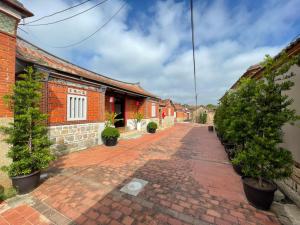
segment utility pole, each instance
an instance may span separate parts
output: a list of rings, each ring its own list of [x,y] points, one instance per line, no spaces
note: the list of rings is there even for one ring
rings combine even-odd
[[[192,36],[192,40],[193,56],[193,64],[194,80],[194,85],[195,99],[195,103],[196,113],[197,111],[197,88],[196,77],[196,73],[195,56],[195,52],[194,35],[194,28],[193,11],[193,0],[190,0],[191,17],[191,24]]]

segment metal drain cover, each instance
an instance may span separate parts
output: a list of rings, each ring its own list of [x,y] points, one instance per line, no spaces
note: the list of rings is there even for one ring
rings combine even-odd
[[[120,189],[120,191],[134,196],[137,196],[143,188],[147,185],[148,181],[142,180],[143,179],[133,178],[132,180]]]

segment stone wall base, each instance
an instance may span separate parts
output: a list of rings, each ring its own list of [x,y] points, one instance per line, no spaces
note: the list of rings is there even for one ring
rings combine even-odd
[[[153,122],[157,123],[158,127],[159,125],[159,119],[157,118],[152,118],[148,119],[143,119],[141,122],[141,127],[142,131],[146,131],[147,130],[147,126],[149,122],[153,121]],[[128,130],[135,130],[136,128],[136,123],[135,119],[127,119],[127,126]]]
[[[294,167],[292,176],[291,177],[281,181],[278,181],[276,182],[279,187],[285,195],[289,197],[299,208],[300,206],[300,169],[296,167]]]
[[[166,128],[173,126],[175,122],[175,120],[174,116],[167,116],[163,119],[162,120],[162,127],[163,129]]]
[[[7,153],[9,149],[9,145],[4,142],[5,135],[4,137],[4,135],[0,133],[0,167],[6,165],[10,164],[11,161],[12,160],[7,157]],[[0,184],[5,187],[10,187],[11,185],[11,181],[9,177],[4,173],[1,170],[0,173]],[[0,126],[5,126],[9,124],[11,122],[13,122],[13,118],[0,118]]]
[[[96,145],[102,144],[101,133],[104,129],[105,125],[104,123],[88,123],[86,124],[65,125],[57,126],[53,126],[49,127],[49,132],[50,138],[53,143],[52,149],[55,155],[61,155],[76,151],[82,150]]]

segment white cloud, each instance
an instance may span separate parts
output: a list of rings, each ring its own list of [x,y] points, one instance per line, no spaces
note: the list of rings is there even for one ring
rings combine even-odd
[[[30,27],[28,32],[32,35],[21,34],[27,39],[53,53],[66,58],[82,66],[118,79],[131,82],[141,82],[142,86],[163,98],[171,97],[176,101],[184,103],[193,103],[194,92],[190,26],[189,7],[186,2],[175,2],[174,0],[158,1],[152,5],[150,9],[136,13],[132,23],[128,24],[137,6],[131,2],[103,29],[92,38],[80,45],[69,49],[57,49],[51,48],[47,45],[66,45],[82,39],[104,23],[123,4],[123,0],[111,0],[87,13],[60,24],[42,27]],[[197,47],[196,51],[197,67],[197,85],[200,103],[215,103],[248,67],[261,61],[265,54],[275,55],[286,44],[287,40],[280,40],[281,32],[287,32],[292,30],[296,19],[299,23],[300,17],[296,11],[299,1],[288,1],[285,5],[281,1],[269,0],[269,4],[265,4],[255,11],[247,6],[240,4],[231,9],[226,5],[226,1],[195,1],[195,19]],[[25,6],[36,14],[32,19],[43,16],[74,4],[76,1],[69,2],[62,0],[43,1],[37,0],[22,0]],[[94,2],[61,15],[54,19],[59,19],[92,6]],[[267,44],[270,39],[278,41],[274,44]],[[52,21],[52,18],[43,22]]]

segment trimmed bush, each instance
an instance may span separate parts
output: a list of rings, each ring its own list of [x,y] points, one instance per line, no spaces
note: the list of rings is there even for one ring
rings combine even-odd
[[[158,126],[157,127],[157,123],[153,122],[149,122],[147,126],[148,131],[149,129],[156,130]]]
[[[120,136],[119,130],[116,128],[110,127],[106,127],[102,132],[101,136],[103,137],[101,138],[119,138]]]
[[[200,112],[199,116],[198,121],[200,124],[206,124],[207,120],[207,113],[205,112]]]
[[[11,177],[26,175],[39,171],[48,167],[50,163],[54,158],[50,150],[51,142],[48,135],[48,127],[46,126],[47,116],[41,112],[42,88],[42,84],[43,74],[38,72],[33,67],[27,67],[24,73],[20,74],[13,88],[13,94],[5,96],[5,100],[14,112],[14,121],[7,127],[1,127],[2,132],[7,135],[6,141],[10,146],[10,148],[7,156],[12,159],[12,163],[9,165],[1,168]]]

